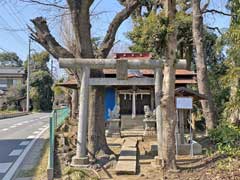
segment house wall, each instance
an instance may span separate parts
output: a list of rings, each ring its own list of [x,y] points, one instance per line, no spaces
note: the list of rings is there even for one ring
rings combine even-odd
[[[6,90],[12,86],[15,86],[13,87],[17,86],[17,85],[22,83],[23,81],[23,79],[15,78],[10,78],[6,79],[0,78],[0,90]]]
[[[109,117],[108,109],[113,110],[114,107],[116,102],[115,96],[116,90],[115,92],[115,88],[109,87],[110,88],[106,88],[105,91],[105,120],[107,120],[111,117]]]

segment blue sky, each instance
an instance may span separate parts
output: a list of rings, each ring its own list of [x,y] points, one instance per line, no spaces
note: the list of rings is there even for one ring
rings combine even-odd
[[[0,0],[0,48],[5,50],[10,51],[16,52],[22,60],[25,60],[28,54],[28,39],[29,33],[26,29],[26,24],[31,25],[30,20],[31,19],[38,16],[43,16],[48,18],[49,25],[52,32],[55,36],[57,40],[61,42],[59,35],[59,21],[53,20],[54,15],[58,12],[41,7],[35,6],[23,3],[18,0]],[[116,0],[96,0],[92,7],[96,7],[94,13],[104,12],[97,16],[92,19],[92,35],[99,37],[103,37],[106,31],[107,27],[109,23],[117,12],[123,8]],[[208,14],[204,16],[205,23],[211,26],[217,26],[221,28],[227,28],[229,25],[229,18],[221,15],[214,15]],[[125,35],[127,31],[131,30],[132,26],[130,18],[121,25],[121,26],[117,34],[117,40],[124,44],[129,44],[130,42],[126,39]],[[215,8],[222,11],[226,12],[225,6],[226,0],[212,0],[209,8]],[[37,43],[33,42],[32,45],[36,51],[40,51],[42,48]],[[7,31],[12,29],[17,30],[15,31]],[[17,31],[18,30],[26,30],[24,31]],[[0,53],[2,50],[0,49]]]

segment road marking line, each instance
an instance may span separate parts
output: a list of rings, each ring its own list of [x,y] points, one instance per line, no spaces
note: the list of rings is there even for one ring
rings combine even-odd
[[[40,119],[44,119],[50,117],[48,116],[44,116],[42,117],[38,118]]]
[[[12,151],[9,155],[10,156],[18,156],[22,153],[23,149],[16,149]]]
[[[45,128],[40,128],[37,130],[41,130],[40,131],[44,129]]]
[[[2,129],[2,131],[7,131],[8,129],[9,128],[6,128]]]
[[[17,123],[19,124],[15,124],[19,126],[23,124],[21,123]]]
[[[16,125],[12,125],[12,126],[9,127],[11,128],[16,128]]]
[[[34,139],[36,137],[32,135],[30,136],[29,136],[25,139]]]
[[[33,134],[37,134],[41,132],[40,131],[37,131],[33,132]]]
[[[2,180],[8,180],[12,179],[12,178],[23,161],[25,157],[32,147],[38,138],[40,138],[40,136],[49,128],[47,127],[38,134],[35,139],[32,140],[29,144],[24,150],[23,152],[14,163],[7,173],[5,175]]]
[[[0,163],[0,173],[6,173],[6,172],[10,167],[13,163],[11,162],[7,163]]]
[[[31,142],[29,141],[23,141],[18,145],[23,146],[25,146],[29,144]]]

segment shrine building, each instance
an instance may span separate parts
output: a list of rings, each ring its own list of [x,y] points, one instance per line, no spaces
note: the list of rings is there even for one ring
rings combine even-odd
[[[109,110],[113,110],[115,105],[120,105],[120,113],[123,124],[125,119],[139,120],[142,121],[144,117],[144,106],[148,105],[151,110],[155,109],[154,90],[154,83],[148,83],[151,81],[144,81],[147,79],[154,79],[154,70],[148,69],[134,70],[128,69],[127,76],[128,79],[139,83],[133,85],[129,83],[130,84],[123,84],[109,85],[109,86],[105,84],[105,120],[107,121],[109,118]],[[182,59],[182,65],[176,68],[176,75],[175,88],[186,87],[191,84],[196,84],[196,73],[192,71],[186,69],[186,61]],[[130,61],[135,59],[142,60],[142,61],[151,59],[152,57],[150,53],[116,53],[114,59],[127,59]],[[102,69],[106,79],[116,78],[117,74],[116,69]],[[70,80],[64,83],[59,83],[58,85],[66,87],[75,89],[77,88],[77,84],[75,80]],[[94,83],[101,86],[101,81],[95,82]]]

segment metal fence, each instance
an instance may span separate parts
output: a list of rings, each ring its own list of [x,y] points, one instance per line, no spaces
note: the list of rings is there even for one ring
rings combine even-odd
[[[49,140],[50,147],[48,161],[48,172],[47,170],[48,179],[51,180],[53,179],[54,167],[54,150],[55,132],[56,128],[57,128],[64,123],[65,119],[69,116],[69,113],[70,111],[68,107],[64,108],[58,109],[53,110],[49,120],[49,131],[50,135]]]

